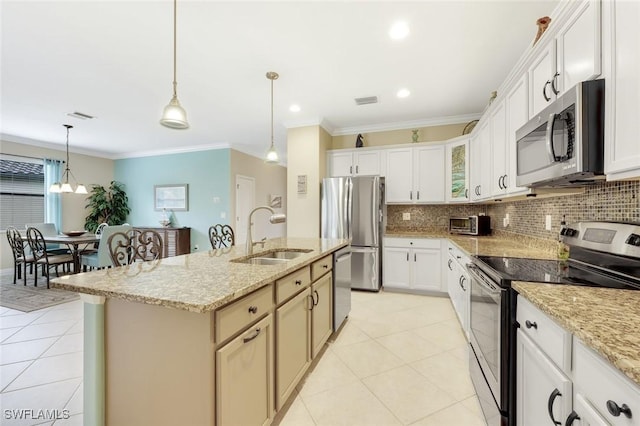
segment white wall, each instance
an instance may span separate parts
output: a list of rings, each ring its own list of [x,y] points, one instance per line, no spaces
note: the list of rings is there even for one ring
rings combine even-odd
[[[114,173],[114,164],[113,160],[70,152],[70,166],[74,176],[90,190],[91,183],[108,186],[113,179]],[[87,213],[85,209],[87,195],[64,193],[62,197],[62,231],[69,230],[83,229]],[[63,146],[61,151],[37,146],[5,141],[1,141],[0,152],[4,154],[20,155],[32,157],[65,160],[67,156]],[[2,232],[0,246],[0,269],[12,268],[13,258],[4,232]]]

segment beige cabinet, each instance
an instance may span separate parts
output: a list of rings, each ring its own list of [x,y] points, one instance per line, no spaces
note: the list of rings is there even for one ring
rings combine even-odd
[[[311,317],[310,313],[313,303],[309,289],[307,288],[292,299],[276,309],[276,409],[280,410],[291,394],[309,366],[311,359],[310,345],[311,323]]]
[[[273,359],[274,355],[272,314],[270,314],[231,341],[216,351],[216,390],[217,402],[216,411],[217,425],[267,425],[271,423],[274,414],[273,393],[274,376],[273,371]]]
[[[312,285],[311,289],[311,293],[313,305],[312,314],[312,329],[311,334],[312,344],[311,346],[312,358],[315,358],[333,332],[333,328],[332,319],[333,321],[332,308],[333,303],[332,296],[332,273],[327,273]]]

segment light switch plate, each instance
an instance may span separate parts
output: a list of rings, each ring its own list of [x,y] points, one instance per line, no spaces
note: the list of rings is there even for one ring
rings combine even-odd
[[[411,217],[409,212],[407,212],[402,214],[402,220],[406,221],[411,220]]]
[[[545,229],[547,230],[551,230],[552,228],[552,224],[551,215],[546,215],[545,220]]]
[[[226,212],[221,212],[220,215],[221,219],[225,219],[226,217]]]

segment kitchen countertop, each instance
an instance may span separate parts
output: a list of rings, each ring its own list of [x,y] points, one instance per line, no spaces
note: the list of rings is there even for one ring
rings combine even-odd
[[[640,385],[640,291],[553,284],[522,282],[511,283],[515,290],[567,330],[572,333],[610,362],[638,385]]]
[[[139,262],[132,265],[64,276],[51,280],[51,287],[77,292],[185,310],[200,313],[211,311],[317,260],[349,244],[349,240],[339,239],[297,238],[277,238],[266,241],[264,248],[254,248],[254,254],[282,249],[311,250],[296,258],[277,265],[256,265],[231,262],[230,260],[247,256],[244,245],[223,249],[206,251],[145,262]]]
[[[484,236],[474,236],[451,234],[448,231],[440,229],[428,229],[414,232],[389,230],[385,231],[385,237],[406,238],[446,238],[453,242],[469,255],[500,256],[545,259],[556,259],[556,242],[544,240],[504,232],[496,235]]]

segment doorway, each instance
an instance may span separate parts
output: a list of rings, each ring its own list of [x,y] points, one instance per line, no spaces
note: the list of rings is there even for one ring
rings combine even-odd
[[[236,204],[235,233],[236,245],[246,243],[247,225],[248,217],[251,211],[255,206],[255,179],[251,177],[240,175],[236,175]]]

